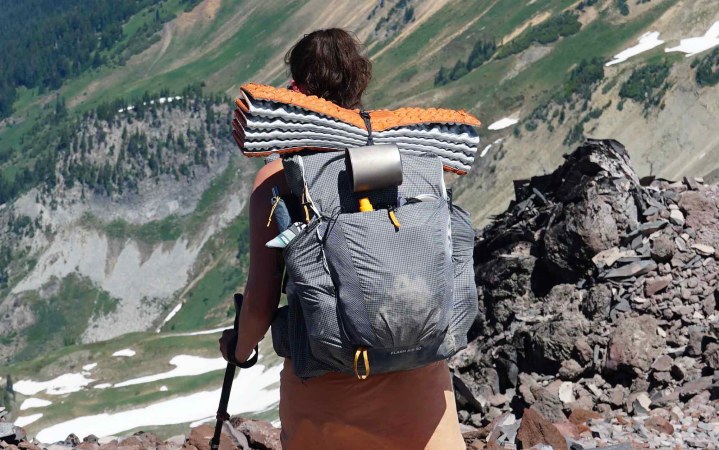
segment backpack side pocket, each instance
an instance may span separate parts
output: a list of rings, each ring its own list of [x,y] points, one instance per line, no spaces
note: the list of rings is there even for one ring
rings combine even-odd
[[[289,281],[286,288],[288,300],[291,307],[300,306],[302,319],[312,356],[326,366],[337,371],[352,373],[352,351],[348,346],[338,318],[337,303],[334,286],[323,262],[321,235],[324,224],[318,220],[314,220],[295,237],[283,251],[286,266],[289,276]],[[292,338],[289,345],[294,348]]]
[[[452,314],[448,334],[451,338],[452,342],[451,348],[447,349],[450,356],[467,346],[467,334],[478,313],[478,299],[474,271],[473,257],[475,233],[469,213],[455,204],[451,211],[451,222],[453,253],[452,258],[454,269],[454,285]]]

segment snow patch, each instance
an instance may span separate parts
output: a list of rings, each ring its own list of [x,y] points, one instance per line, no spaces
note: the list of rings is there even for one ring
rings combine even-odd
[[[658,32],[647,32],[639,38],[638,44],[623,51],[614,56],[614,59],[606,64],[606,66],[610,66],[624,62],[630,58],[664,44],[664,41],[659,39],[660,33]]]
[[[175,96],[173,97],[162,97],[158,99],[157,103],[161,104],[174,102],[172,101],[176,100],[179,100],[183,98],[180,96]],[[127,106],[129,107],[119,109],[117,112],[120,113],[133,110],[136,107],[133,105]],[[156,103],[155,100],[150,100],[149,104],[153,105]],[[147,105],[149,103],[143,101],[143,105]]]
[[[95,363],[91,363],[84,366],[82,368],[83,371],[90,371],[94,369],[99,364]]]
[[[168,335],[165,337],[178,337],[203,335],[219,333],[229,328],[232,328],[232,324],[226,325],[228,326],[208,330],[204,330],[200,331],[183,333]]]
[[[168,391],[168,387],[164,385],[160,387],[160,391],[162,392],[166,392]]]
[[[493,145],[491,144],[489,144],[483,149],[479,156],[481,157],[479,158],[483,158],[487,153]]]
[[[37,434],[37,439],[42,442],[54,442],[65,439],[69,432],[81,436],[92,434],[99,436],[118,434],[124,431],[140,427],[168,425],[186,423],[214,417],[221,390],[221,389],[200,392],[148,405],[144,407],[111,414],[106,413],[79,417],[45,428]],[[266,410],[279,402],[279,389],[269,387],[279,382],[282,365],[265,370],[265,366],[257,365],[249,369],[242,370],[234,382],[230,398],[228,412],[232,415]]]
[[[183,305],[182,301],[173,308],[163,321],[162,324],[157,330],[159,332],[160,328],[167,323],[179,312]]]
[[[117,357],[131,357],[135,355],[137,353],[133,350],[128,348],[120,350],[119,350],[113,353],[112,356]]]
[[[510,118],[503,118],[489,125],[488,129],[491,130],[499,130],[507,128],[518,123],[519,121],[518,119]]]
[[[92,387],[95,389],[104,389],[112,387],[112,384],[110,383],[101,383],[94,386]]]
[[[32,423],[36,421],[42,417],[44,415],[41,413],[31,415],[18,417],[13,424],[19,427],[23,427]]]
[[[20,407],[20,410],[25,410],[31,408],[44,407],[48,406],[52,404],[52,402],[47,400],[32,397],[23,401]]]
[[[705,34],[704,36],[684,39],[681,40],[678,46],[671,48],[666,48],[664,52],[681,52],[686,53],[688,57],[701,53],[714,47],[719,46],[719,22],[715,22]]]
[[[227,363],[222,357],[216,358],[206,358],[188,355],[177,355],[170,360],[170,363],[176,367],[169,371],[157,374],[131,379],[114,385],[115,388],[140,384],[182,376],[194,376],[226,368]]]
[[[191,423],[190,423],[189,427],[192,428],[194,428],[211,421],[212,420],[216,418],[214,417],[206,417],[208,418],[204,418]]]
[[[78,392],[95,380],[87,378],[84,373],[67,373],[48,381],[40,382],[29,380],[20,380],[14,384],[14,390],[24,395],[31,396],[36,394],[42,391],[46,391],[49,395],[61,395],[74,392]]]

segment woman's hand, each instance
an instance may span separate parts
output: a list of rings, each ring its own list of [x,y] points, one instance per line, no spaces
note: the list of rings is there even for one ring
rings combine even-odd
[[[224,359],[229,362],[228,355],[228,351],[234,352],[235,350],[234,348],[228,349],[230,342],[237,342],[236,339],[237,333],[233,328],[224,330],[220,339],[219,338],[220,351]]]

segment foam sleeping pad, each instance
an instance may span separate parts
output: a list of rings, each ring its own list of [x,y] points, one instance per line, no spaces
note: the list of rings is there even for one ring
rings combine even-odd
[[[252,83],[241,86],[241,94],[235,101],[236,107],[232,124],[234,138],[244,155],[251,157],[265,157],[275,153],[280,155],[308,149],[331,151],[367,144],[367,129],[358,109],[346,109],[321,98],[286,89]],[[432,153],[438,156],[445,170],[464,175],[470,170],[477,152],[479,137],[475,129],[481,122],[466,111],[434,108],[401,108],[394,110],[368,110],[374,144],[396,144],[402,151]]]

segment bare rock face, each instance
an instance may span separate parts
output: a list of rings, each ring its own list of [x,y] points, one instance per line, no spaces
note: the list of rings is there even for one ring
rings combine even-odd
[[[280,434],[280,430],[269,423],[264,421],[235,418],[230,423],[239,431],[245,435],[253,449],[264,450],[281,450]]]
[[[655,360],[661,353],[665,345],[664,339],[657,334],[658,323],[656,319],[649,315],[642,315],[637,317],[623,317],[612,332],[604,366],[607,371],[629,370],[648,371]]]
[[[556,450],[567,450],[568,447],[565,439],[556,427],[547,419],[532,409],[529,409],[524,412],[522,421],[518,431],[518,438],[522,444],[522,448],[530,448],[540,444],[550,445]]]
[[[200,425],[200,426],[193,428],[185,444],[182,448],[186,450],[210,450],[210,444],[209,444],[214,432],[214,427],[207,425]],[[231,437],[224,433],[222,433],[220,437],[220,450],[234,450],[237,448],[234,444]]]
[[[507,413],[520,422],[521,437],[536,427],[537,415],[554,424],[567,440],[587,448],[630,443],[648,447],[685,446],[700,448],[719,441],[719,303],[719,186],[708,186],[700,179],[686,178],[680,182],[637,177],[624,147],[614,140],[589,140],[570,155],[554,173],[515,182],[516,200],[478,235],[474,251],[479,313],[470,333],[471,342],[450,361],[455,378],[463,382],[463,401],[457,406],[466,426],[497,427],[492,420]],[[512,444],[522,448],[552,444],[522,437]],[[565,421],[583,411],[587,422]],[[489,397],[507,399],[484,408]],[[532,423],[524,425],[528,413]]]

